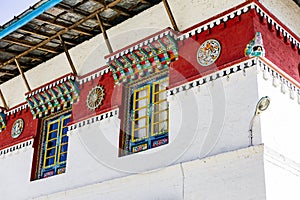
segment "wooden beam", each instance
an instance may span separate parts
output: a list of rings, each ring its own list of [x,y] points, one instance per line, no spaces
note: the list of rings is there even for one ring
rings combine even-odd
[[[68,50],[64,42],[64,41],[60,35],[58,35],[59,39],[60,40],[67,58],[71,68],[74,75],[77,75],[77,72],[72,60]]]
[[[148,4],[152,5],[152,3],[151,3],[147,0],[140,0],[141,3]]]
[[[167,1],[168,0],[163,0],[164,5],[170,20],[172,24],[174,30],[178,32],[179,32],[179,30],[173,15],[169,5]]]
[[[0,69],[0,73],[10,76],[14,76],[17,75],[11,72],[8,71],[10,70],[6,70]]]
[[[61,23],[62,22],[58,22],[56,21],[57,22],[50,21],[46,19],[44,19],[40,17],[36,17],[35,19],[42,22],[47,23],[52,25],[57,26],[61,28],[65,28],[63,29],[68,28]],[[77,32],[77,33],[89,36],[93,36],[93,34],[91,33],[89,33],[84,30],[77,28],[76,29],[72,29],[72,31]],[[67,43],[66,40],[65,43]]]
[[[116,0],[112,2],[105,7],[105,9],[103,9],[103,11],[107,9],[108,8],[112,8],[113,7],[122,1],[123,0]]]
[[[23,27],[18,29],[17,31],[18,31],[31,34],[31,35],[35,35],[43,38],[48,38],[52,35],[45,35],[40,33],[40,32],[35,31],[31,30],[33,31],[25,29],[24,25]],[[73,46],[77,44],[75,44],[69,41],[65,41],[65,43]]]
[[[116,11],[120,14],[128,17],[132,15],[127,12],[129,11],[121,7],[116,5],[116,7],[115,5],[112,9]]]
[[[0,54],[1,52],[4,53],[8,53],[14,56],[18,55],[16,52],[8,49],[0,49]],[[29,59],[30,57],[30,59],[42,62],[44,61],[40,58],[33,56],[28,56]]]
[[[22,70],[20,65],[17,59],[15,59],[15,62],[17,66],[21,76],[23,80],[28,91],[29,92],[31,92],[31,90],[27,80],[23,72],[23,70]]]
[[[89,1],[90,0],[81,0],[83,1],[79,2],[72,7],[76,8],[80,6]],[[56,4],[59,5],[61,4]]]
[[[9,108],[7,105],[7,104],[4,97],[1,89],[0,90],[0,97],[3,105],[6,110],[10,109]]]
[[[102,4],[105,8],[106,6],[106,1],[104,0],[92,0],[92,1]]]
[[[19,40],[10,37],[6,37],[1,40],[9,43],[16,44],[22,46],[31,48],[35,46],[35,45],[29,42],[25,41],[21,39],[17,39]],[[56,54],[59,53],[59,52],[51,48],[39,47],[36,49],[40,49],[40,50]]]
[[[96,14],[96,17],[98,21],[100,29],[101,29],[106,45],[108,49],[109,53],[113,53],[113,50],[109,40],[108,36],[104,27],[102,21],[99,16],[100,15]]]
[[[18,29],[17,31],[21,31],[22,32],[27,33],[38,36],[44,38],[48,38],[49,36],[50,35],[46,35],[39,33],[41,32],[32,31],[34,30],[29,30],[25,29],[24,25],[23,27]]]
[[[55,7],[67,13],[70,13],[78,15],[83,15],[81,16],[85,17],[90,14],[88,13],[90,12],[86,12],[83,10],[76,9],[77,6],[75,5],[74,7],[67,5],[62,2],[59,4],[55,5]],[[80,4],[83,2],[79,3]]]
[[[105,10],[106,9],[113,7],[113,6],[118,4],[121,0],[115,0],[107,5],[106,7],[100,8],[85,18],[80,20],[67,28],[64,29],[58,32],[54,35],[45,40],[33,47],[13,58],[12,58],[4,63],[1,64],[0,68],[7,65],[12,62],[14,62],[14,60],[24,56],[36,49],[37,49],[46,44],[60,35],[62,35],[70,30],[74,29],[76,27],[80,24],[89,19],[93,18],[99,13]]]

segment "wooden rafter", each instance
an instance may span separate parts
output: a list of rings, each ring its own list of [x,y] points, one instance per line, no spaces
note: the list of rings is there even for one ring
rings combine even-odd
[[[26,40],[20,40],[20,39],[18,40],[10,37],[6,37],[2,39],[4,41],[9,43],[16,44],[22,46],[31,48],[35,46],[36,45],[30,42],[24,41]],[[60,53],[59,52],[52,48],[46,47],[48,48],[44,47],[38,47],[39,50],[40,48],[40,50],[48,52],[58,54],[56,53]]]
[[[3,94],[1,88],[0,90],[0,97],[3,105],[6,110],[10,109],[9,108],[7,105],[6,101]]]
[[[43,38],[47,38],[51,36],[47,35],[45,35],[40,33],[40,32],[32,30],[29,30],[25,29],[25,27],[21,28],[19,28],[18,31],[23,31],[21,32],[27,33],[38,36]],[[69,41],[65,41],[66,44],[73,45],[77,45],[75,44],[74,43]]]
[[[80,6],[89,1],[90,0],[82,0],[82,1],[77,3],[77,4],[72,7],[75,8],[76,8]]]
[[[67,58],[71,68],[74,75],[77,75],[77,72],[72,60],[68,50],[64,42],[64,41],[60,35],[58,35],[59,39],[60,40]]]
[[[73,6],[70,6],[66,4],[62,3],[61,3],[55,6],[61,10],[65,11],[58,16],[60,16],[65,14],[66,13],[70,12],[74,14],[79,14],[83,16],[83,17],[87,17],[87,15],[91,14],[88,12],[84,12],[81,10],[77,8],[79,6],[90,0],[84,0],[80,2]],[[93,36],[93,34],[86,31],[80,30],[78,26],[78,28],[72,31],[74,31],[80,33],[79,30],[80,31],[84,31],[80,34],[86,34],[86,36],[88,32],[89,36]],[[91,0],[98,3],[102,5],[105,5],[97,0]],[[88,27],[86,28],[91,29],[91,27],[86,26],[82,24],[80,25],[83,27]],[[58,19],[59,17],[56,17],[56,21]],[[104,2],[106,1],[104,0],[103,0]],[[58,22],[54,22],[56,23]],[[111,26],[110,24],[109,26]],[[106,3],[105,4],[106,6]]]
[[[179,32],[179,29],[177,25],[174,17],[172,11],[171,13],[171,9],[169,5],[167,0],[162,0],[163,2],[168,15],[174,30]]]
[[[13,52],[8,49],[0,49],[0,53],[8,53],[14,56],[19,55],[17,53]],[[27,56],[33,60],[42,62],[44,61],[40,58],[33,56],[29,55],[31,56]]]
[[[119,6],[116,5],[112,8],[120,14],[125,16],[129,16],[127,17],[131,16],[128,11],[128,10],[125,9]]]
[[[33,30],[29,30],[24,27],[20,28],[17,30],[25,33],[27,33],[31,34],[44,38],[48,38],[49,36],[50,35],[46,35],[42,34],[39,32]]]
[[[35,19],[42,22],[47,23],[51,25],[57,26],[61,28],[65,29],[68,28],[61,23],[56,21],[57,22],[50,21],[46,19],[44,19],[41,17],[36,17]],[[75,28],[73,29],[72,30],[72,31],[77,32],[77,33],[89,36],[93,36],[93,34],[79,28]],[[67,43],[66,40],[65,42]]]
[[[64,11],[66,13],[72,13],[78,15],[78,14],[83,16],[84,17],[85,17],[90,14],[90,13],[82,11],[83,10],[76,9],[76,7],[77,5],[73,6],[75,7],[72,7],[63,3],[59,3],[61,4],[57,4],[55,7],[59,9]]]
[[[147,0],[140,0],[140,2],[146,4],[150,4],[151,6],[151,3]]]
[[[92,0],[92,1],[102,4],[105,8],[106,6],[106,1],[104,0]]]
[[[113,50],[109,40],[108,36],[104,27],[101,19],[97,13],[96,16],[96,17],[98,21],[100,29],[101,29],[106,45],[108,49],[109,53],[113,53]]]
[[[26,78],[20,65],[17,59],[15,59],[15,62],[17,66],[21,76],[23,80],[28,91],[29,93],[31,90],[31,89]]]
[[[80,24],[87,20],[95,17],[98,13],[102,12],[106,9],[111,8],[119,3],[122,0],[117,0],[110,3],[106,6],[102,8],[100,8],[93,13],[75,23],[68,27],[58,32],[54,35],[45,40],[33,47],[32,47],[26,51],[23,52],[17,56],[14,56],[16,57],[10,59],[1,65],[0,64],[0,68],[13,62],[17,59],[26,55],[32,51],[41,47],[49,42],[54,39],[58,37],[58,35],[61,35],[68,32],[68,31],[73,29],[79,25]]]
[[[0,69],[0,73],[10,76],[14,76],[17,75],[13,73],[8,70],[6,70]]]

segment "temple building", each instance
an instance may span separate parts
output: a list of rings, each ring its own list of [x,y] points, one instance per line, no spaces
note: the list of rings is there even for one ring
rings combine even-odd
[[[300,2],[295,0],[88,0],[41,0],[0,28],[0,176],[1,200],[28,200],[135,199],[170,199],[174,200],[203,199],[211,200],[270,199],[300,199],[300,158],[298,125],[300,117]]]

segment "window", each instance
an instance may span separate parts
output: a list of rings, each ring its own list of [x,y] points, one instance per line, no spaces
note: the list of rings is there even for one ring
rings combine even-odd
[[[38,174],[37,175],[39,179],[44,178],[58,174],[61,174],[65,172],[67,156],[68,142],[67,130],[68,130],[67,124],[70,122],[70,118],[71,116],[70,112],[65,112],[65,113],[49,117],[44,119],[42,124],[43,128],[42,136],[40,142],[40,154]]]
[[[169,117],[167,97],[167,93],[166,89],[168,85],[168,78],[165,74],[165,76],[153,77],[149,79],[142,82],[140,81],[129,85],[127,90],[128,92],[129,104],[127,108],[126,117],[127,121],[125,129],[127,133],[126,138],[127,142],[126,143],[125,148],[128,153],[134,153],[138,152],[163,145],[168,143],[168,135],[169,125],[168,121]]]

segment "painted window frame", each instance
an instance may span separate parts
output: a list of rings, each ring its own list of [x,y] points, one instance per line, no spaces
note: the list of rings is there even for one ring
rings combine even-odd
[[[169,141],[169,105],[167,99],[167,89],[169,82],[168,70],[164,71],[144,78],[144,79],[135,81],[127,85],[125,91],[126,92],[125,99],[125,105],[127,105],[124,114],[124,127],[125,132],[123,141],[124,143],[123,150],[125,150],[124,155],[135,153],[150,149],[167,144]],[[146,127],[146,132],[143,137],[134,137],[137,129],[142,129]],[[135,122],[141,119],[146,119],[139,128]],[[144,102],[140,107],[135,104],[143,99],[147,99],[146,104]],[[161,124],[164,123],[164,131],[159,132],[153,130],[161,130]],[[136,115],[136,111],[143,110],[141,109],[145,109],[147,110]],[[139,97],[138,92],[145,90],[143,95]],[[160,108],[162,102],[165,105]],[[160,120],[162,116],[164,119]],[[160,87],[160,84],[164,86]]]
[[[46,178],[52,176],[60,174],[65,173],[66,169],[67,156],[68,150],[68,129],[67,125],[71,119],[71,111],[72,110],[68,109],[47,117],[43,118],[41,124],[41,137],[39,141],[39,149],[38,164],[37,168],[36,177],[38,179]],[[53,158],[53,162],[49,161]],[[50,144],[54,143],[54,145]]]

